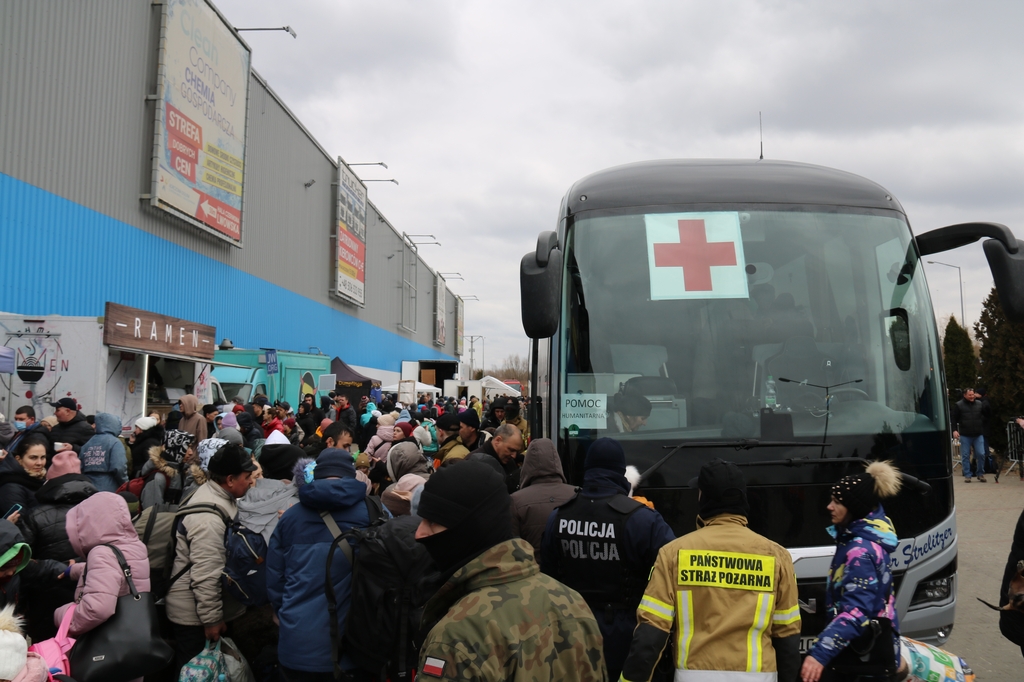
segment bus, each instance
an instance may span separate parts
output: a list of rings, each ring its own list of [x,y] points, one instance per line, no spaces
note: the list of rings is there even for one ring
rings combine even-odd
[[[1024,320],[1024,252],[1008,227],[993,223],[961,223],[914,236],[900,202],[882,186],[856,175],[818,166],[782,161],[662,160],[625,165],[597,172],[575,183],[562,200],[556,230],[540,233],[535,251],[523,257],[520,273],[523,327],[532,340],[531,431],[554,439],[569,483],[581,483],[586,449],[597,437],[615,437],[643,477],[638,493],[651,500],[678,536],[696,529],[697,491],[690,484],[704,463],[720,456],[745,468],[752,529],[789,548],[795,564],[803,622],[803,649],[824,629],[826,576],[836,546],[826,531],[831,484],[874,459],[893,460],[911,484],[885,506],[901,540],[891,559],[902,633],[938,645],[948,638],[956,616],[957,544],[950,428],[938,333],[920,258],[986,238],[983,246],[1007,317]],[[642,395],[651,411],[644,420],[635,398]]]

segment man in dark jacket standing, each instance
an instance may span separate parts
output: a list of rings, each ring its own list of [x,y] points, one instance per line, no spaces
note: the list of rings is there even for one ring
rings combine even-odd
[[[966,388],[962,399],[954,404],[951,414],[951,421],[954,427],[953,437],[960,440],[960,450],[963,473],[965,482],[971,482],[970,452],[974,450],[978,482],[987,482],[984,475],[987,456],[987,446],[984,436],[985,426],[989,416],[988,404],[978,398],[973,388]]]
[[[49,404],[55,408],[55,413],[58,423],[51,431],[51,441],[56,442],[67,443],[72,445],[75,452],[80,452],[82,447],[95,433],[92,426],[88,422],[83,414],[78,411],[78,405],[74,399],[66,397]]]
[[[336,536],[352,528],[364,528],[370,523],[366,502],[367,487],[356,478],[351,453],[330,447],[319,454],[316,463],[313,481],[298,488],[299,502],[284,513],[272,535],[267,554],[267,593],[280,624],[279,660],[285,682],[334,680],[329,615],[325,590],[325,568],[329,550]],[[331,575],[338,605],[337,632],[344,632],[351,595],[352,568],[342,552],[337,551],[332,564]],[[356,665],[343,653],[340,663],[343,670],[352,670]]]
[[[351,405],[347,396],[340,395],[335,398],[335,406],[334,410],[336,417],[333,421],[345,424],[353,434],[357,431],[358,419],[355,410]]]
[[[601,437],[589,447],[585,458],[584,486],[574,498],[551,513],[544,532],[540,560],[542,571],[580,592],[594,613],[604,638],[604,651],[610,680],[618,680],[637,624],[636,611],[661,547],[675,539],[675,535],[659,513],[630,498],[630,485],[625,477],[626,467],[624,450],[617,440]]]
[[[513,425],[502,424],[495,432],[494,437],[483,443],[467,457],[467,461],[472,460],[485,461],[484,458],[492,458],[496,460],[504,472],[507,489],[510,494],[518,490],[520,482],[520,469],[521,453],[523,449],[523,438],[518,428]]]
[[[549,517],[554,509],[572,499],[576,493],[576,488],[566,483],[559,457],[553,442],[545,437],[533,441],[528,448],[520,474],[520,489],[511,495],[511,505],[513,532],[533,546],[535,552],[539,554],[542,536]]]

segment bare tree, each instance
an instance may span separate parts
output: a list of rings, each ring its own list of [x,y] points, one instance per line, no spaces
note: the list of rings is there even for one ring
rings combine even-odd
[[[524,388],[527,386],[530,376],[530,368],[528,359],[516,354],[511,354],[504,359],[499,366],[492,368],[491,373],[497,378],[501,380],[518,380]]]

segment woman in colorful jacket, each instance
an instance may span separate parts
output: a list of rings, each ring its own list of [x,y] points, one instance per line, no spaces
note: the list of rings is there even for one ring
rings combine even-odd
[[[899,492],[902,481],[899,471],[888,462],[872,462],[865,472],[845,477],[833,486],[831,502],[828,506],[834,524],[827,531],[836,538],[837,549],[829,571],[825,605],[832,619],[823,631],[805,659],[801,671],[802,682],[817,682],[851,642],[867,632],[871,619],[879,618],[891,620],[893,671],[900,658],[899,631],[889,556],[899,544],[896,533],[881,504],[882,499],[893,497]]]

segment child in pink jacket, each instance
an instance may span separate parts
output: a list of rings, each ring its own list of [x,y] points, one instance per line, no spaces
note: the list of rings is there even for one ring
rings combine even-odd
[[[138,592],[151,591],[150,572],[147,550],[134,529],[126,501],[115,493],[101,492],[93,495],[71,509],[66,516],[66,529],[72,547],[78,555],[86,557],[86,563],[76,563],[68,568],[66,577],[79,580],[74,599],[77,605],[69,626],[69,636],[78,637],[105,622],[114,614],[118,597],[129,594],[130,590],[115,554],[106,544],[114,545],[120,550],[131,570],[134,584]],[[71,604],[56,609],[54,616],[55,624],[59,625],[65,612]],[[86,580],[82,579],[87,566],[88,570]]]

